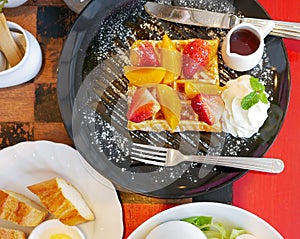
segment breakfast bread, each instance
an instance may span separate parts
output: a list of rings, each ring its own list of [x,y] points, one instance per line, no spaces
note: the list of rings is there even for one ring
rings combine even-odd
[[[46,210],[40,205],[24,195],[16,192],[5,190],[0,190],[0,218],[23,226],[34,227],[41,223],[45,219],[48,214],[47,210]]]
[[[191,43],[196,40],[200,40],[205,43],[208,49],[208,55],[207,64],[202,66],[191,76],[185,76],[183,70],[176,66],[177,69],[173,69],[174,65],[167,65],[166,67],[168,71],[175,73],[175,80],[180,78],[183,79],[193,78],[207,83],[214,84],[219,84],[218,60],[218,56],[219,40],[215,39],[210,40],[196,39],[189,39],[185,40],[171,40],[171,44],[175,44],[176,52],[184,58],[185,54],[185,47]],[[166,49],[162,46],[164,39],[162,41],[154,40],[138,40],[131,46],[130,53],[130,60],[133,65],[137,65],[143,67],[140,63],[136,64],[135,62],[137,57],[141,57],[145,58],[151,54],[148,49],[145,55],[143,52],[142,54],[138,53],[135,57],[136,52],[140,50],[138,45],[149,43],[153,48],[156,54],[160,55],[158,58],[159,63],[158,63],[153,67],[158,67],[162,64],[165,66],[162,62],[163,60],[161,55],[164,53],[170,53],[170,49]],[[176,59],[172,59],[172,55],[169,55],[167,61],[177,60]],[[147,59],[147,66],[151,66]],[[155,57],[151,56],[152,60]],[[182,58],[179,62],[182,63]],[[149,47],[147,44],[146,49]],[[175,72],[178,70],[179,68],[179,72]]]
[[[221,123],[219,122],[211,126],[202,121],[190,120],[181,120],[174,130],[169,125],[166,120],[147,120],[149,121],[144,121],[139,123],[135,123],[130,121],[128,123],[128,129],[133,130],[139,130],[151,132],[159,132],[163,131],[176,132],[181,132],[189,130],[190,131],[197,131],[216,132],[220,132],[221,130]]]
[[[25,233],[19,230],[3,228],[4,227],[0,227],[0,238],[3,239],[23,239],[27,238],[25,237]]]
[[[153,132],[167,131],[172,132],[195,131],[218,132],[222,131],[220,119],[224,109],[224,103],[221,97],[222,88],[219,83],[218,60],[218,54],[219,40],[188,39],[186,40],[171,40],[166,34],[161,41],[148,40],[138,40],[131,45],[130,52],[130,65],[124,66],[124,75],[128,79],[127,102],[128,108],[126,116],[128,120],[127,127],[130,131],[135,130]]]
[[[54,178],[49,180],[38,183],[27,187],[31,192],[38,196],[41,202],[47,210],[63,223],[72,226],[77,225],[85,222],[90,221],[95,219],[94,215],[79,191],[75,187],[65,180],[61,178]]]

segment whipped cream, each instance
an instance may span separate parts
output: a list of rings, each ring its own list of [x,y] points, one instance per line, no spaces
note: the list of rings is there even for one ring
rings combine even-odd
[[[253,91],[250,84],[250,75],[243,75],[236,79],[228,81],[226,85],[226,89],[222,93],[222,98],[224,102],[225,106],[225,110],[222,117],[222,125],[223,131],[231,134],[235,136],[248,138],[257,133],[259,129],[264,123],[268,116],[267,112],[270,106],[270,103],[266,104],[260,101],[256,104],[252,106],[249,110],[244,110],[241,106],[241,102],[244,97]]]

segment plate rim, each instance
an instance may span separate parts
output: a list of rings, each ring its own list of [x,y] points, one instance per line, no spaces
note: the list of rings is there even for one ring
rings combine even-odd
[[[62,113],[63,121],[66,127],[69,134],[73,141],[72,132],[72,126],[72,122],[68,121],[69,116],[72,115],[72,104],[74,103],[75,97],[72,95],[65,95],[62,89],[70,86],[70,82],[62,82],[61,78],[64,74],[59,71],[58,72],[58,85],[57,90],[58,92],[59,106]],[[209,190],[186,195],[162,195],[164,196],[158,195],[149,194],[142,192],[133,190],[132,188],[126,188],[133,192],[140,193],[145,195],[150,196],[161,198],[181,198],[198,196],[204,194],[208,192],[212,192],[230,184],[234,182],[243,176],[249,171],[243,170],[239,172],[238,171],[237,175],[222,184],[209,189]],[[289,90],[287,98],[286,97],[287,103],[283,111],[282,121],[284,121],[287,111],[289,101],[290,93],[290,68],[286,50],[285,46],[282,40],[280,40],[280,45],[283,49],[286,62],[286,67],[284,73],[286,73],[285,76],[288,82],[288,88]],[[261,9],[259,14],[266,18],[270,18],[266,11],[257,1],[253,0],[248,0],[248,3],[254,3],[258,4],[254,7]],[[272,138],[272,143],[269,143],[265,149],[264,155],[268,151],[275,141],[283,125],[282,122],[278,128],[278,134]],[[59,65],[60,70],[64,61],[63,57],[65,56],[66,52],[65,45],[67,48],[68,41],[68,37],[62,52]],[[76,28],[82,13],[86,17],[85,11],[83,11],[78,18],[73,26],[71,31]],[[138,2],[131,0],[124,0],[119,4],[124,4],[134,2]],[[66,97],[69,97],[69,101],[67,101],[68,107],[64,106],[64,103],[66,103]],[[87,9],[94,3],[92,2],[85,8]],[[109,14],[102,16],[104,20]],[[112,3],[112,9],[116,9],[115,8]],[[80,151],[82,149],[77,149]],[[75,44],[79,44],[78,42]],[[72,71],[72,69],[69,70]]]

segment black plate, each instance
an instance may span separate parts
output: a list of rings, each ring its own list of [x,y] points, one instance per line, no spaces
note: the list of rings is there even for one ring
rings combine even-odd
[[[135,39],[160,39],[165,31],[174,39],[184,39],[198,37],[204,38],[217,37],[221,39],[227,33],[220,29],[213,29],[185,26],[157,20],[150,17],[146,14],[143,8],[144,1],[112,0],[108,1],[96,0],[90,3],[77,19],[65,42],[59,65],[57,90],[61,112],[66,128],[73,140],[76,147],[84,157],[97,171],[110,180],[120,189],[124,189],[151,196],[167,198],[176,198],[196,196],[219,188],[232,182],[242,176],[247,171],[232,168],[220,167],[214,167],[198,164],[181,164],[173,168],[160,168],[141,164],[131,160],[130,155],[130,149],[132,142],[150,143],[162,146],[178,148],[184,153],[201,154],[213,154],[251,156],[263,156],[273,143],[283,123],[289,100],[290,87],[289,66],[284,45],[281,39],[270,36],[266,38],[266,48],[263,58],[263,62],[248,73],[260,78],[266,85],[266,90],[270,94],[271,104],[268,118],[258,134],[249,139],[234,138],[230,135],[222,133],[187,132],[180,134],[161,133],[129,132],[126,128],[126,120],[125,115],[126,102],[121,95],[127,91],[127,82],[122,73],[122,66],[126,64],[127,49]],[[256,1],[250,0],[228,2],[224,0],[202,1],[187,0],[178,2],[187,6],[222,12],[230,12],[249,17],[268,18],[267,14]],[[242,74],[226,68],[219,56],[220,69],[219,73],[223,83]],[[173,5],[178,1],[172,1]]]

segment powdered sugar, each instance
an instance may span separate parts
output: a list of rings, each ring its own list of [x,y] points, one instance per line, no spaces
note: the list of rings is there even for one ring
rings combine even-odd
[[[149,39],[156,40],[161,39],[165,31],[172,39],[205,38],[223,39],[227,31],[220,29],[213,29],[179,25],[150,18],[145,12],[143,8],[145,1],[140,1],[131,4],[117,11],[101,23],[97,34],[90,46],[85,62],[86,67],[83,73],[85,81],[77,97],[74,118],[74,127],[80,125],[80,129],[74,129],[79,135],[83,133],[93,149],[106,164],[112,165],[112,170],[122,173],[124,177],[133,181],[141,180],[141,175],[148,174],[147,180],[147,192],[167,187],[179,179],[185,181],[192,187],[202,186],[205,188],[209,188],[220,179],[216,175],[222,178],[222,168],[215,168],[211,166],[185,163],[173,168],[160,168],[146,166],[138,162],[131,160],[130,155],[132,142],[151,144],[161,146],[177,148],[184,153],[190,154],[227,155],[250,155],[258,149],[260,142],[269,141],[264,130],[250,139],[236,138],[224,133],[188,132],[173,134],[166,132],[157,133],[132,131],[127,131],[126,109],[127,111],[126,90],[127,81],[123,75],[122,67],[128,63],[128,49],[133,42],[138,39]],[[274,99],[276,69],[272,67],[267,50],[265,51],[261,62],[248,73],[260,79],[265,85],[271,104]],[[221,12],[238,13],[230,1],[208,0],[181,0],[175,1],[162,0],[158,2],[193,7]],[[229,80],[238,77],[242,73],[235,72],[225,66],[219,53],[219,72],[221,84],[225,84]],[[206,185],[206,181],[216,177],[211,184]],[[239,173],[234,171],[228,180]],[[129,184],[133,182],[125,182]]]

